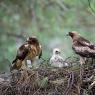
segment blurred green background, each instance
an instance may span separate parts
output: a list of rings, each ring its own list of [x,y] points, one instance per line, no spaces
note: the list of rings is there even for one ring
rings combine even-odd
[[[71,41],[69,37],[66,37],[66,34],[70,31],[75,30],[80,32],[81,34],[82,35],[87,38],[94,43],[95,43],[95,13],[91,11],[90,7],[89,6],[88,0],[0,0],[0,71],[8,70],[9,68],[9,64],[11,64],[12,60],[15,58],[17,49],[26,39],[27,37],[35,35],[39,40],[42,45],[43,51],[43,58],[48,58],[50,57],[52,53],[52,49],[56,47],[60,48],[62,51],[62,56],[65,58],[74,55],[74,53],[71,48]],[[95,0],[92,0],[91,3],[92,8],[95,9]]]

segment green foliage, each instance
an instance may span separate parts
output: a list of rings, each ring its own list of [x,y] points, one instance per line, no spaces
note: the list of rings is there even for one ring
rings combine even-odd
[[[38,81],[38,86],[41,88],[47,88],[48,84],[48,77],[47,77],[43,78],[43,79]]]
[[[56,47],[58,47],[62,49],[62,55],[64,55],[66,57],[71,56],[71,54],[74,54],[71,48],[71,42],[69,38],[67,36],[66,38],[66,33],[73,30],[79,31],[81,34],[93,42],[94,42],[95,38],[94,36],[95,22],[95,16],[94,12],[92,15],[92,12],[88,5],[88,1],[86,0],[4,0],[0,1],[0,39],[1,37],[0,44],[0,70],[4,70],[4,68],[8,67],[9,63],[8,65],[5,59],[9,60],[11,65],[11,63],[14,58],[15,57],[17,48],[23,43],[28,36],[36,35],[40,41],[42,45],[43,49],[43,57],[46,58],[50,57],[52,53],[51,53],[53,48]],[[93,9],[95,9],[94,4],[95,4],[94,1],[91,1],[91,5]]]

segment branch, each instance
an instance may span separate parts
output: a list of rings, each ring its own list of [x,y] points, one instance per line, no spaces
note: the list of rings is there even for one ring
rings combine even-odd
[[[94,12],[95,14],[95,10],[91,7],[91,0],[88,0],[88,2],[89,6],[93,13]]]

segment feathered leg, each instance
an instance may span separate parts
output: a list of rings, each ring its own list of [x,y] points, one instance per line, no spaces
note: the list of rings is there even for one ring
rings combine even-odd
[[[27,60],[27,66],[28,68],[32,68],[32,64],[30,63],[32,63],[31,60]]]

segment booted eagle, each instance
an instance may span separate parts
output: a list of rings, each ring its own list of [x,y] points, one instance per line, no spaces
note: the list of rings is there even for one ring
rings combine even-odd
[[[37,38],[35,37],[29,37],[23,45],[21,45],[17,51],[17,53],[16,57],[13,61],[12,64],[12,68],[11,66],[10,70],[18,69],[17,70],[21,69],[22,66],[25,65],[25,60],[29,60],[33,61],[36,57],[41,58],[42,54],[42,49],[40,44]]]
[[[91,42],[86,39],[82,37],[81,37],[79,33],[75,31],[71,31],[73,32],[70,32],[66,35],[71,37],[73,42],[72,47],[72,48],[75,52],[76,54],[80,55],[81,58],[80,59],[81,64],[85,63],[84,57],[85,58],[93,58],[91,59],[95,58],[95,45],[91,43]]]
[[[56,48],[53,50],[53,54],[51,58],[50,57],[50,62],[51,66],[56,67],[60,67],[58,68],[63,67],[67,67],[68,65],[68,63],[64,62],[63,58],[60,56],[61,52],[58,48]]]

